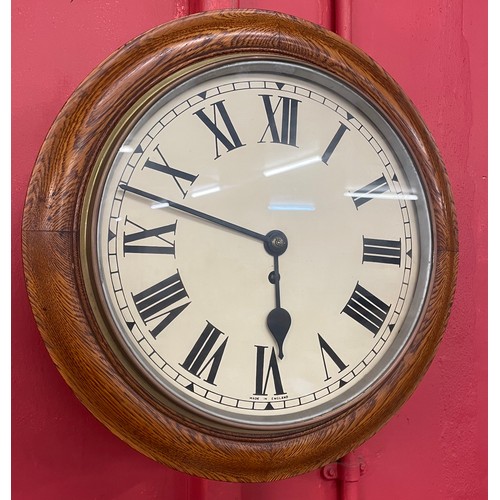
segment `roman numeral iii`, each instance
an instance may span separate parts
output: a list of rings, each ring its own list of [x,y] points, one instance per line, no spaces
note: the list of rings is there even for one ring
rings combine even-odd
[[[225,147],[228,152],[245,145],[241,141],[225,107],[223,99],[211,105],[213,112],[213,119],[210,119],[205,112],[204,108],[194,113],[208,128],[215,135],[215,160],[221,156],[219,150],[219,142]],[[220,125],[220,121],[222,119],[223,127],[218,125],[218,120]]]
[[[259,142],[266,142],[264,139],[269,132],[271,136],[271,142],[284,144],[293,146],[297,146],[297,126],[299,101],[295,99],[280,96],[274,108],[270,99],[274,96],[261,94],[263,101],[268,124]],[[281,119],[277,124],[277,115],[280,115]]]
[[[401,262],[401,239],[397,240],[389,240],[369,238],[363,237],[363,254],[362,263],[370,262],[395,265],[400,266]]]
[[[207,377],[203,380],[215,386],[215,379],[221,363],[228,339],[223,333],[208,322],[207,325],[184,361],[181,366],[194,375],[199,378],[208,370]]]
[[[378,333],[387,316],[391,306],[386,304],[358,283],[355,288],[348,302],[342,311],[356,321],[375,335]]]
[[[188,296],[178,272],[163,280],[139,293],[131,296],[142,319],[146,324],[157,319],[162,318],[150,332],[155,339],[191,302],[183,303],[183,300]]]

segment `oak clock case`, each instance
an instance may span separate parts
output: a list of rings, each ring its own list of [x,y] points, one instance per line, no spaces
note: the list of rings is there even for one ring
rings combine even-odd
[[[156,28],[126,45],[96,69],[72,96],[56,120],[42,148],[29,187],[23,223],[23,252],[28,290],[36,321],[53,360],[77,396],[109,429],[142,453],[171,467],[203,477],[235,481],[269,481],[303,473],[336,460],[375,433],[409,396],[430,363],[446,324],[454,288],[457,248],[453,204],[446,174],[435,145],[415,109],[390,77],[358,49],[318,26],[277,13],[250,11],[220,11],[188,17]]]

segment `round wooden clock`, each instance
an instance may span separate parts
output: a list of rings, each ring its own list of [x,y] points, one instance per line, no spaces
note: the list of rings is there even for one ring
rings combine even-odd
[[[369,57],[339,37],[315,25],[279,13],[236,10],[190,16],[159,27],[130,42],[101,64],[73,94],[56,120],[40,152],[28,190],[23,223],[24,266],[30,299],[41,334],[56,365],[81,402],[114,433],[144,454],[171,467],[207,478],[234,481],[269,481],[307,472],[341,457],[375,433],[406,400],[429,365],[444,330],[453,295],[457,257],[456,223],[449,184],[436,147],[416,110],[393,80]]]

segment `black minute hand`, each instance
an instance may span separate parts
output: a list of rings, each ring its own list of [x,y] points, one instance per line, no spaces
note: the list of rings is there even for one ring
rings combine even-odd
[[[124,184],[120,184],[119,187],[125,191],[130,192],[156,202],[191,215],[240,233],[263,242],[267,242],[269,237],[251,230],[229,222],[178,203],[158,196],[140,189]]]

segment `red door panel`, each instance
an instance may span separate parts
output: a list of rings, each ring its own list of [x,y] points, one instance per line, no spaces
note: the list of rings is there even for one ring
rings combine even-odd
[[[245,500],[290,499],[435,500],[486,499],[486,454],[487,392],[486,385],[487,277],[487,79],[486,1],[412,0],[314,0],[157,0],[108,2],[12,0],[12,440],[12,498],[17,500],[72,499],[132,500],[141,499]],[[277,10],[296,15],[335,30],[371,55],[399,82],[421,112],[442,153],[454,191],[459,223],[460,263],[457,292],[449,326],[431,368],[412,397],[381,431],[350,455],[354,463],[349,484],[334,479],[334,467],[272,484],[233,484],[197,479],[157,464],[128,447],[102,426],[76,399],[51,362],[35,326],[27,298],[22,271],[20,229],[25,192],[37,153],[54,118],[76,86],[108,55],[130,39],[163,22],[192,12],[223,7],[255,8]]]

